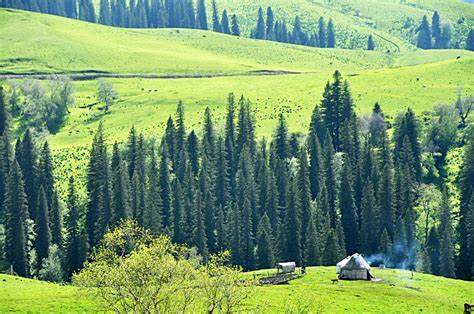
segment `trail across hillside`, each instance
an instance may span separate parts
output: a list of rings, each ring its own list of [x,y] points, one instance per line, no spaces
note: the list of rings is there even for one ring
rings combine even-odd
[[[133,78],[156,79],[173,79],[196,78],[228,77],[235,76],[252,76],[279,75],[302,74],[302,72],[278,70],[255,70],[255,71],[228,73],[194,73],[172,74],[154,74],[132,73],[123,73],[97,72],[93,71],[89,72],[80,72],[64,73],[60,72],[54,73],[42,73],[0,74],[0,80],[17,79],[30,79],[49,80],[59,75],[68,77],[73,80],[79,81],[90,80],[101,78]],[[308,74],[312,72],[304,72]]]

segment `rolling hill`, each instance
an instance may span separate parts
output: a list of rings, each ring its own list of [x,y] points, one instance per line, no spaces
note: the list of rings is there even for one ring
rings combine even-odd
[[[306,132],[311,112],[320,99],[326,82],[337,68],[349,80],[355,102],[360,113],[368,113],[376,101],[380,102],[385,112],[391,117],[408,107],[412,107],[419,113],[428,110],[436,103],[455,101],[457,91],[461,86],[465,95],[473,94],[474,53],[462,50],[411,50],[400,53],[388,53],[381,51],[322,49],[255,40],[205,31],[182,29],[123,29],[104,26],[54,16],[16,10],[0,9],[0,37],[3,45],[0,51],[0,78],[32,78],[49,74],[66,74],[75,77],[76,104],[71,108],[69,117],[58,133],[49,137],[59,171],[56,175],[61,179],[72,173],[84,173],[91,136],[101,120],[105,124],[108,144],[125,141],[130,128],[134,125],[147,136],[161,136],[167,118],[175,113],[177,101],[184,100],[187,128],[199,131],[205,106],[211,107],[217,127],[223,124],[228,92],[234,92],[238,97],[242,94],[252,102],[257,121],[257,136],[272,136],[277,115],[284,112],[291,132]],[[109,77],[119,94],[119,99],[108,114],[104,114],[96,103],[97,82],[93,79],[102,76]]]
[[[473,283],[416,273],[412,279],[408,271],[387,269],[383,270],[374,269],[374,275],[382,281],[377,282],[355,281],[341,281],[336,284],[332,284],[330,279],[334,278],[334,267],[308,268],[308,273],[305,277],[292,281],[289,285],[267,286],[256,287],[248,303],[248,309],[257,309],[263,313],[288,312],[333,313],[337,312],[392,313],[413,313],[418,312],[441,313],[461,312],[464,303],[473,301]],[[75,287],[58,285],[34,280],[4,275],[0,275],[0,312],[4,313],[9,312],[96,312],[102,310],[99,300],[94,299],[85,291],[81,291]],[[270,271],[257,271],[258,275]]]

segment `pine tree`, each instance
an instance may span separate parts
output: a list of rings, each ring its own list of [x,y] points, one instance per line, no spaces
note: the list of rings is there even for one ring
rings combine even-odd
[[[195,196],[196,201],[194,211],[195,209],[194,215],[195,219],[194,220],[193,242],[201,256],[204,258],[205,262],[209,253],[208,251],[207,244],[206,232],[204,222],[204,218],[202,210],[202,206],[201,197],[198,191]]]
[[[256,254],[258,267],[263,269],[266,268],[270,268],[274,266],[274,260],[272,232],[271,228],[270,221],[266,213],[264,213],[259,223],[257,235],[257,249]]]
[[[79,0],[78,11],[78,15],[79,19],[89,22],[94,23],[96,22],[96,16],[94,6],[91,0]]]
[[[471,279],[474,279],[474,226],[474,194],[473,194],[470,201],[469,206],[469,215],[467,223],[468,229],[468,241],[469,255],[471,259],[471,275],[472,275]]]
[[[20,167],[15,159],[11,165],[9,173],[6,179],[5,189],[4,204],[5,216],[4,220],[5,228],[5,245],[4,249],[6,261],[11,265],[16,273],[21,276],[28,276],[28,270],[27,233],[27,225],[28,213],[27,198],[23,188],[24,185]]]
[[[380,181],[378,193],[378,200],[381,211],[381,230],[387,232],[390,239],[393,239],[394,233],[393,192],[393,170],[388,138],[385,130],[382,139],[382,147],[380,153],[379,162],[382,168],[381,169]]]
[[[333,229],[336,225],[336,186],[334,168],[333,161],[334,163],[334,151],[332,141],[329,132],[327,132],[324,142],[324,150],[323,154],[324,162],[324,176],[325,180],[324,185],[327,192],[328,209],[330,218],[331,226]]]
[[[208,30],[207,17],[205,5],[205,0],[198,0],[197,9],[197,26],[199,29]]]
[[[6,193],[6,183],[10,169],[11,150],[10,143],[10,139],[8,130],[5,130],[0,139],[0,204],[4,204],[4,201]],[[0,206],[0,219],[2,218],[5,212],[4,206]]]
[[[227,14],[227,10],[224,9],[222,13],[221,24],[221,31],[226,34],[231,34],[231,33],[228,16]]]
[[[28,207],[29,211],[29,217],[35,220],[36,216],[37,202],[38,197],[36,193],[38,188],[37,185],[36,187],[38,174],[37,163],[37,159],[34,145],[30,130],[28,129],[25,133],[24,137],[20,145],[15,148],[16,158],[20,166],[23,177],[24,183],[24,189],[27,196]]]
[[[408,166],[415,172],[415,178],[416,182],[420,182],[422,177],[421,158],[421,150],[419,140],[419,131],[418,122],[413,111],[409,108],[405,114],[397,117],[394,135],[395,147],[393,152],[395,164],[398,164],[402,162],[409,162]],[[408,142],[409,148],[411,152],[408,159],[402,160],[400,156],[404,142],[407,138]]]
[[[451,211],[449,203],[449,199],[446,187],[443,192],[443,197],[441,207],[441,213],[439,230],[440,240],[440,259],[439,263],[440,269],[440,274],[446,277],[455,277],[454,253],[453,234],[453,230],[451,216]]]
[[[133,125],[129,133],[128,140],[127,149],[128,157],[127,155],[128,169],[128,175],[130,180],[132,180],[133,175],[135,171],[135,164],[137,152],[137,140],[136,131],[134,126]]]
[[[38,194],[37,210],[35,247],[37,259],[36,269],[40,269],[42,264],[43,260],[49,256],[49,248],[51,244],[51,232],[49,224],[49,212],[48,205],[44,189],[40,186]]]
[[[165,143],[162,143],[161,152],[161,159],[159,169],[159,180],[162,204],[163,204],[162,211],[162,227],[169,230],[171,227],[171,217],[172,213],[171,194],[171,187],[170,183],[171,181],[170,176],[168,156],[167,148]]]
[[[87,236],[85,232],[81,230],[79,222],[80,220],[80,214],[77,202],[77,198],[74,181],[73,177],[70,177],[69,181],[67,201],[68,214],[65,221],[66,236],[65,245],[65,269],[69,279],[73,273],[81,269],[86,259],[88,249],[87,242]]]
[[[345,159],[341,177],[345,179],[341,181],[340,193],[339,198],[339,205],[341,212],[341,219],[345,237],[345,249],[348,254],[353,254],[358,251],[359,247],[359,238],[357,221],[356,212],[353,196],[351,167],[350,162],[346,157]]]
[[[189,162],[194,175],[197,176],[199,171],[199,160],[200,150],[199,141],[196,134],[195,134],[194,130],[192,130],[189,135],[187,141],[187,149],[189,158]]]
[[[50,212],[49,210],[50,218],[51,241],[51,245],[55,245],[59,248],[62,248],[63,242],[62,225],[62,221],[61,210],[59,202],[59,197],[57,191],[55,190],[52,197],[52,202],[50,206]]]
[[[361,208],[362,213],[360,229],[360,249],[364,254],[369,255],[373,254],[377,252],[379,247],[378,238],[377,236],[374,236],[374,231],[376,231],[378,227],[378,221],[377,216],[378,210],[376,207],[376,202],[373,188],[372,184],[369,180],[365,186],[363,192],[362,204]]]
[[[172,236],[173,242],[180,244],[184,243],[185,239],[183,224],[183,218],[184,214],[183,213],[184,207],[183,192],[179,180],[175,179],[173,180],[172,189],[173,195],[172,199],[173,209],[173,234]]]
[[[258,17],[257,24],[254,35],[254,38],[259,39],[265,39],[266,34],[265,33],[265,24],[263,16],[263,11],[261,7],[260,7],[258,11]]]
[[[163,203],[162,203],[160,186],[159,177],[159,167],[156,158],[154,149],[152,148],[150,155],[151,155],[151,159],[148,173],[147,199],[148,203],[144,215],[144,221],[145,227],[149,229],[153,234],[159,234],[162,229],[162,211]],[[190,221],[186,222],[190,224]]]
[[[97,132],[94,137],[90,153],[87,177],[87,183],[88,203],[86,217],[86,229],[90,246],[92,247],[96,245],[109,225],[110,219],[109,185],[108,182],[108,162],[106,144],[105,146],[103,131],[103,125],[100,124]]]
[[[297,176],[297,188],[299,191],[300,200],[301,234],[301,243],[302,251],[304,254],[306,239],[308,236],[306,233],[311,217],[312,206],[311,201],[311,190],[309,178],[308,162],[308,158],[307,153],[305,149],[301,149],[299,156],[299,170]]]
[[[375,44],[373,38],[372,34],[371,36],[370,34],[368,38],[367,50],[371,51],[375,50]]]
[[[167,125],[165,131],[164,139],[166,143],[166,146],[168,150],[169,155],[168,157],[172,163],[174,169],[176,165],[177,156],[177,152],[176,145],[177,147],[176,134],[176,130],[173,119],[170,116],[167,121]]]
[[[5,95],[4,88],[3,86],[0,86],[0,136],[4,136],[3,135],[7,129],[8,131],[9,123],[9,115],[7,107]]]
[[[111,25],[111,16],[110,5],[109,0],[101,0],[100,2],[99,17],[98,23],[106,25]]]
[[[131,210],[129,200],[129,185],[128,172],[125,164],[122,160],[120,154],[117,141],[113,146],[113,150],[111,164],[111,194],[112,218],[111,225],[116,226],[123,219],[130,217]]]
[[[317,135],[312,131],[308,136],[308,143],[307,143],[309,154],[310,163],[309,168],[309,176],[311,191],[311,198],[314,199],[317,197],[320,190],[320,187],[323,180],[322,176],[323,174],[323,161],[321,145]]]
[[[315,222],[312,214],[309,219],[307,224],[307,228],[305,232],[306,235],[304,239],[305,243],[304,244],[304,260],[303,265],[313,266],[320,265],[322,261],[321,258],[321,254],[320,241],[317,230],[316,231]]]
[[[318,23],[319,41],[321,49],[322,48],[326,48],[327,46],[326,28],[324,18],[322,17],[320,17]]]
[[[417,46],[418,48],[425,49],[430,49],[432,48],[431,41],[431,33],[430,26],[427,19],[426,15],[425,15],[418,29]]]
[[[440,275],[440,237],[438,233],[438,228],[434,226],[430,229],[426,245],[426,252],[429,258],[430,262],[429,261],[430,267],[430,273],[436,275]]]
[[[459,241],[459,253],[456,268],[456,277],[461,279],[468,280],[473,277],[472,267],[471,267],[473,258],[469,253],[469,243],[467,235],[469,234],[469,220],[471,199],[473,198],[474,194],[474,142],[470,141],[464,149],[464,156],[459,177],[460,205],[458,231],[457,231],[460,236]]]
[[[333,22],[332,19],[329,19],[327,31],[327,47],[330,48],[335,48],[336,43],[335,39],[335,35]]]
[[[52,207],[54,188],[53,163],[51,153],[48,142],[45,142],[40,153],[39,159],[38,170],[38,176],[36,184],[39,186],[43,186],[48,202],[49,206]]]
[[[471,29],[468,34],[466,40],[466,49],[472,51],[474,51],[474,29]]]
[[[440,21],[440,16],[438,12],[439,11],[435,11],[432,17],[431,30],[431,34],[434,39],[434,47],[432,48],[438,49],[442,48],[441,26]]]
[[[237,16],[234,13],[231,18],[231,31],[232,35],[236,36],[240,36],[240,28],[239,28]]]
[[[288,128],[284,117],[283,114],[280,114],[277,128],[275,132],[274,140],[275,144],[276,155],[279,159],[284,160],[289,157],[289,145]]]
[[[65,0],[65,10],[66,16],[70,18],[75,19],[78,17],[77,10],[77,0]]]
[[[215,1],[216,0],[212,0],[212,13],[213,31],[216,32],[220,32],[222,31],[221,26],[219,20],[217,5]]]
[[[302,261],[301,242],[301,209],[300,194],[298,189],[297,182],[294,181],[290,183],[290,190],[288,196],[288,200],[287,207],[285,213],[284,227],[286,231],[286,243],[287,247],[286,252],[287,260],[296,262],[297,265],[301,265]]]
[[[272,8],[269,6],[266,11],[266,39],[271,40],[273,40],[273,36],[274,36],[273,32],[274,26],[274,16]]]

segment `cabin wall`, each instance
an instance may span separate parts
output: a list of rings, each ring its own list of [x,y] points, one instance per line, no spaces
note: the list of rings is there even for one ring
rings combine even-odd
[[[340,275],[341,279],[346,279],[363,280],[367,280],[367,270],[348,270],[342,269]]]

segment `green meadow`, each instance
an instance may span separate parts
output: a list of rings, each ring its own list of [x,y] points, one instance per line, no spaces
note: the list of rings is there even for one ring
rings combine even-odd
[[[386,269],[384,270],[374,269],[373,273],[380,281],[376,282],[358,281],[343,281],[333,284],[330,279],[335,278],[335,267],[308,268],[308,274],[285,285],[271,286],[257,286],[248,302],[248,309],[257,313],[305,313],[361,312],[366,313],[413,313],[417,312],[440,313],[460,313],[463,309],[463,304],[472,301],[473,283],[416,273],[412,279],[410,272],[406,271]],[[97,312],[102,310],[100,300],[94,299],[85,291],[68,285],[64,286],[28,279],[4,275],[0,275],[0,312],[33,312],[37,313],[66,312]],[[273,271],[257,271],[255,275],[262,275]]]

